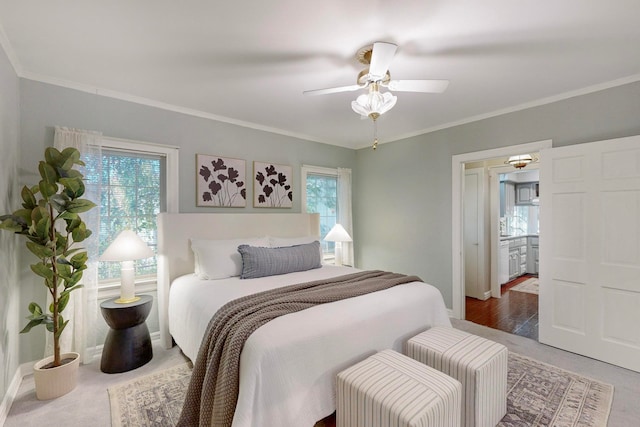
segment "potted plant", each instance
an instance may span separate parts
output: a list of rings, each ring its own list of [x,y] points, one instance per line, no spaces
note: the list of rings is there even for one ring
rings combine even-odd
[[[50,146],[45,151],[45,160],[40,161],[38,168],[41,179],[38,184],[30,188],[26,186],[21,190],[22,207],[11,214],[0,216],[0,228],[24,236],[27,249],[40,260],[31,265],[31,270],[42,279],[52,301],[47,311],[34,301],[29,304],[28,324],[20,332],[25,333],[38,325],[44,325],[53,335],[54,354],[36,363],[34,369],[37,398],[42,400],[58,397],[70,391],[75,387],[79,358],[79,353],[60,354],[60,337],[68,322],[61,315],[69,301],[70,293],[82,287],[79,283],[86,268],[87,252],[75,245],[92,235],[79,215],[95,207],[94,202],[81,198],[85,191],[83,176],[74,166],[79,165],[84,166],[77,148],[66,148],[62,152]]]

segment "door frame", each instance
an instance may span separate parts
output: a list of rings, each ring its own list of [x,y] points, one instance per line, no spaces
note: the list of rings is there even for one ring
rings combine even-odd
[[[463,237],[463,208],[465,163],[487,160],[498,157],[507,157],[528,152],[537,152],[547,148],[552,148],[552,140],[545,140],[486,150],[455,155],[452,156],[452,279],[452,317],[459,319],[465,319],[464,265]]]

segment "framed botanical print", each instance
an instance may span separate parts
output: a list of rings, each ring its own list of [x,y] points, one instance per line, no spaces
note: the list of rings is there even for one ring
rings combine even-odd
[[[246,207],[246,161],[238,159],[210,155],[196,154],[196,206],[221,207]]]
[[[293,203],[292,174],[292,170],[291,166],[262,162],[254,161],[254,207],[291,208]]]

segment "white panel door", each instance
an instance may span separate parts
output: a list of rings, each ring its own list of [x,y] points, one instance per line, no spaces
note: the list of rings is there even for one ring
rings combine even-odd
[[[640,372],[640,136],[624,138],[543,150],[540,159],[541,168],[540,179],[540,255],[539,340],[544,343]]]
[[[464,265],[465,295],[480,299],[484,299],[484,290],[485,286],[484,279],[484,237],[483,233],[484,221],[484,203],[483,205],[484,189],[483,181],[484,171],[482,168],[469,169],[465,171],[464,197]]]

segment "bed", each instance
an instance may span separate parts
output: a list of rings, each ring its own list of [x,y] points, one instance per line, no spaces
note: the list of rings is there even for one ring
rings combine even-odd
[[[322,305],[276,318],[258,329],[247,340],[240,357],[240,380],[237,406],[233,420],[233,427],[257,427],[267,425],[290,427],[312,426],[335,410],[335,377],[338,372],[380,350],[390,348],[401,351],[409,338],[432,326],[438,325],[451,326],[441,294],[435,287],[419,282],[412,282],[381,291]],[[327,265],[315,269],[253,279],[231,277],[204,281],[194,274],[194,258],[189,239],[249,239],[264,236],[276,236],[284,239],[320,235],[318,214],[162,214],[158,216],[158,299],[161,337],[166,348],[172,346],[172,338],[185,354],[194,361],[207,324],[212,316],[224,303],[244,295],[288,285],[339,276],[359,271],[350,267]]]

